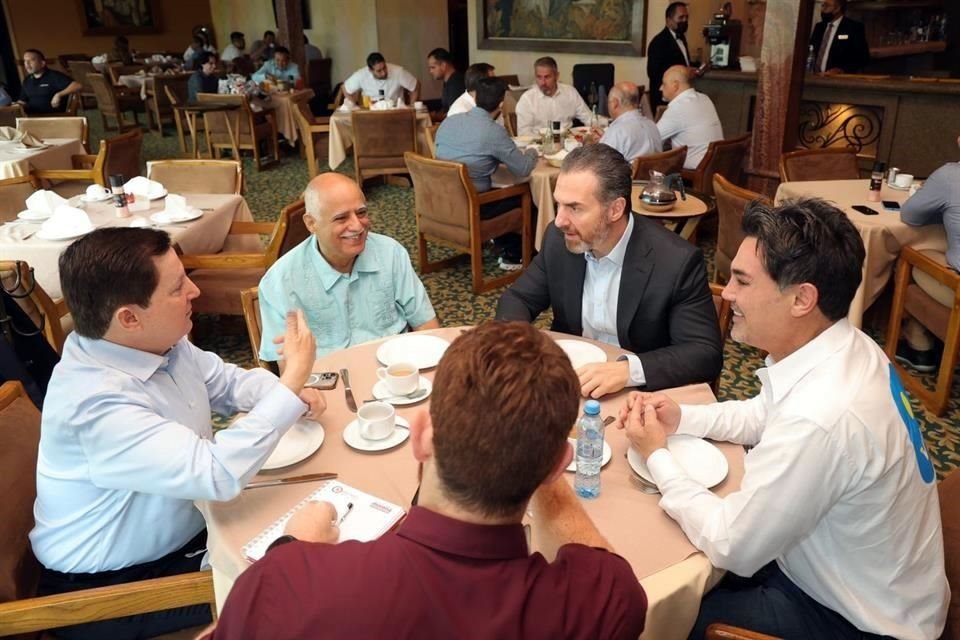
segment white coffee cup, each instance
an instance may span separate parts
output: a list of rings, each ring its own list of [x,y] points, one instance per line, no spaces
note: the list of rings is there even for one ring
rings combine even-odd
[[[420,110],[424,109],[425,107],[423,102],[421,101],[416,101],[414,104],[415,109]]]
[[[100,200],[105,199],[109,192],[102,186],[98,184],[92,184],[86,188],[86,197],[91,200]]]
[[[899,173],[896,177],[895,183],[897,187],[904,188],[908,188],[912,184],[914,177],[912,174],[904,173]]]
[[[412,393],[418,389],[419,385],[419,370],[414,364],[402,362],[400,363],[395,363],[385,368],[379,368],[376,372],[377,376],[383,383],[391,394],[396,395],[403,395]]]
[[[392,435],[395,429],[395,410],[392,404],[384,402],[369,402],[360,407],[357,413],[357,420],[361,437],[367,440],[382,440]]]
[[[570,137],[565,139],[563,145],[564,149],[568,151],[572,151],[577,148],[581,146],[581,143],[577,141],[574,137]]]

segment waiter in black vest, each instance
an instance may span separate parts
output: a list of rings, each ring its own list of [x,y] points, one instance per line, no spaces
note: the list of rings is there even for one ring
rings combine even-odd
[[[651,102],[651,109],[656,112],[657,107],[666,103],[662,98],[660,88],[665,71],[672,66],[679,65],[691,67],[690,51],[685,36],[687,30],[689,16],[686,2],[673,2],[668,5],[665,13],[666,25],[664,29],[653,38],[649,44],[647,54],[647,70],[649,81],[648,89]],[[691,68],[691,74],[695,71]]]
[[[814,49],[815,63],[814,71],[821,73],[858,73],[869,61],[870,56],[863,24],[846,17],[847,0],[823,0],[821,12],[822,21],[815,26],[810,42]]]

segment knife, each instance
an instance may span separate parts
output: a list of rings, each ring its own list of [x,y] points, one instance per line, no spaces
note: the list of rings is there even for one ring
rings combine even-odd
[[[331,473],[319,473],[275,479],[255,481],[248,484],[244,489],[250,489],[266,487],[279,486],[287,484],[294,484],[334,479],[338,477],[338,473]]]
[[[349,379],[349,373],[347,369],[340,369],[340,375],[343,382],[346,402],[349,410],[356,414],[357,410],[357,406]]]

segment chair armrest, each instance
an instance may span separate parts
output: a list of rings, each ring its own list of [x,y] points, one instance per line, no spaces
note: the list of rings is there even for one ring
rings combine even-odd
[[[53,170],[34,170],[34,174],[38,179],[55,180],[75,180],[92,181],[96,182],[96,178],[94,172],[90,170],[73,169]]]
[[[729,625],[717,623],[715,623],[708,626],[705,636],[707,640],[781,640],[776,637]]]
[[[213,580],[210,571],[202,571],[111,586],[83,590],[67,593],[26,599],[0,604],[0,627],[5,635],[25,633],[61,627],[81,623],[105,620],[187,606],[214,602]]]
[[[936,280],[943,285],[956,291],[960,283],[960,274],[952,270],[949,266],[939,263],[918,250],[908,247],[904,247],[901,251],[900,258],[905,262],[919,269]]]
[[[258,234],[267,235],[271,235],[276,227],[275,223],[240,221],[236,221],[232,223],[228,233],[231,235]]]
[[[262,254],[228,253],[197,255],[180,255],[179,257],[185,269],[228,269],[267,268],[266,256]]]
[[[52,301],[54,306],[53,310],[57,318],[61,318],[71,313],[67,305],[64,298],[60,298]]]
[[[492,189],[478,194],[478,204],[484,204],[494,202],[517,196],[530,195],[529,183],[521,183],[512,186]]]
[[[696,182],[699,177],[698,170],[696,169],[681,169],[681,176],[683,180],[693,184]]]
[[[95,164],[98,158],[98,155],[92,154],[86,154],[82,155],[75,155],[71,156],[72,169],[91,169]]]

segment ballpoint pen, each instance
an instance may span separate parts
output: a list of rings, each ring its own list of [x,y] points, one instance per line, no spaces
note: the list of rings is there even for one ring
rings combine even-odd
[[[339,527],[352,510],[355,505],[351,502],[347,504],[347,508],[341,517],[337,520],[336,525]]]

